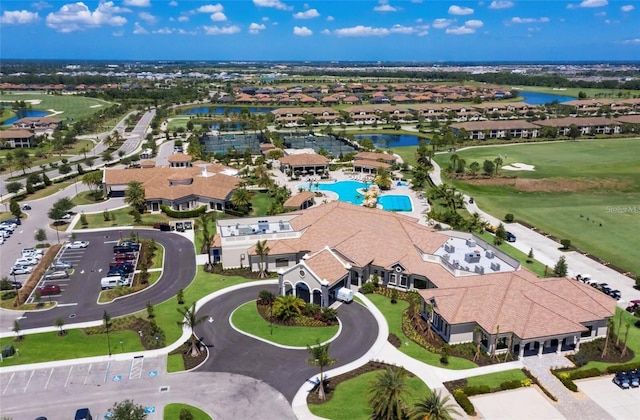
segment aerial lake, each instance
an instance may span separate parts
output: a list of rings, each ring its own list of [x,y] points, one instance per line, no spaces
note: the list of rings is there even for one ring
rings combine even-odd
[[[560,103],[570,101],[577,99],[578,98],[573,97],[553,94],[549,94],[536,92],[520,91],[519,94],[524,98],[522,102],[532,105],[541,105],[555,101],[557,101]]]
[[[12,124],[22,118],[31,117],[42,117],[46,116],[50,114],[50,112],[38,110],[25,110],[21,111],[16,111],[16,116],[1,122],[0,125],[5,125]]]

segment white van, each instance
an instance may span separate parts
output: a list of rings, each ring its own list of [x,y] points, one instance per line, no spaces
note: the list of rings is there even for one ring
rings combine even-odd
[[[342,288],[338,289],[336,293],[336,300],[342,301],[346,303],[350,303],[353,299],[353,291],[347,288]]]
[[[116,288],[114,287],[122,286],[126,284],[126,281],[123,280],[121,276],[108,276],[110,277],[105,277],[101,279],[101,286],[102,290],[111,289]]]

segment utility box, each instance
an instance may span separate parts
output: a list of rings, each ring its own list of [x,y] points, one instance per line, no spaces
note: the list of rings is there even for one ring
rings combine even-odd
[[[2,357],[5,358],[12,357],[15,353],[15,349],[13,345],[9,344],[2,346]]]
[[[337,289],[339,290],[336,293],[336,300],[342,301],[346,303],[350,303],[353,299],[353,291],[347,288],[342,287],[344,288]]]

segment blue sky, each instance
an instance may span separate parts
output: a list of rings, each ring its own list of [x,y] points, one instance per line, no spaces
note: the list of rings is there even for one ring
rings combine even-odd
[[[191,0],[34,1],[24,0],[1,0],[0,5],[0,57],[25,59],[188,60],[224,61],[228,60],[417,61],[443,61],[640,60],[640,2],[636,0],[580,0],[574,1],[542,0],[449,1],[437,0],[349,0],[319,1],[257,0],[207,1]]]

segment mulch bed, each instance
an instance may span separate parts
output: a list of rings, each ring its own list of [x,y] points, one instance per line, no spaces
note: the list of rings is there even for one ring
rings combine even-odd
[[[333,321],[325,321],[321,319],[304,316],[299,316],[286,320],[280,320],[274,317],[270,317],[270,313],[271,309],[269,305],[262,304],[258,301],[256,306],[259,313],[266,322],[271,322],[275,325],[288,326],[320,327],[322,327],[337,325],[337,320]]]
[[[189,370],[194,368],[198,366],[205,361],[208,353],[206,348],[201,347],[201,351],[199,355],[195,357],[191,357],[190,346],[190,341],[187,341],[178,348],[170,353],[168,354],[181,354],[184,362],[185,370]]]
[[[401,347],[402,343],[399,337],[392,333],[390,333],[387,340],[388,340],[388,342],[392,344],[394,347],[399,348]]]
[[[353,379],[361,375],[366,373],[385,369],[394,366],[379,362],[371,361],[366,364],[356,369],[338,376],[329,378],[325,380],[325,390],[326,400],[323,401],[318,398],[318,387],[316,386],[309,393],[307,397],[307,403],[316,405],[325,403],[331,400],[331,398],[336,387],[341,383],[348,380]],[[407,371],[408,377],[412,377],[414,376],[411,372]]]
[[[579,352],[577,354],[568,356],[568,358],[578,366],[584,365],[587,361],[595,361],[609,363],[626,363],[633,359],[635,353],[629,348],[623,357],[622,355],[623,345],[623,342],[621,338],[620,343],[617,347],[615,337],[609,340],[607,355],[603,358],[601,357],[605,341],[604,339],[598,339],[588,342],[581,343]]]

